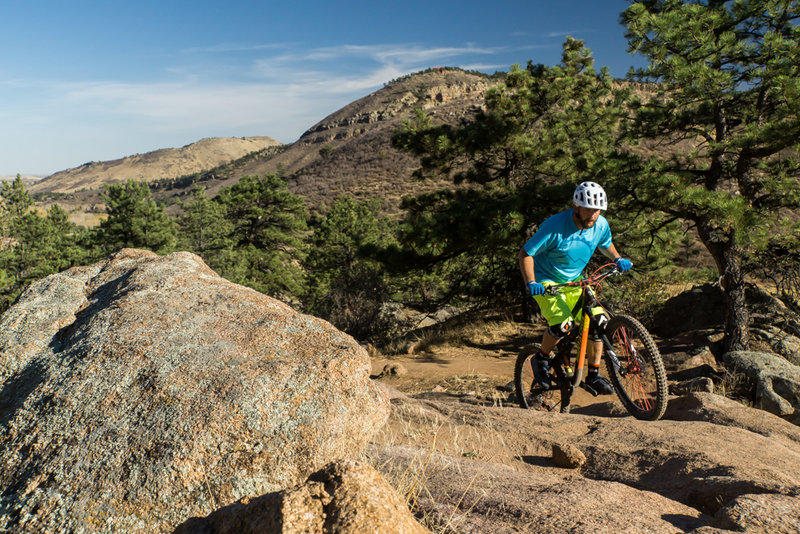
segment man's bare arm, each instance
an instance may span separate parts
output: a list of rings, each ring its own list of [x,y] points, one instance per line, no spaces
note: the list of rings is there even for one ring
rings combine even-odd
[[[616,249],[613,243],[607,248],[598,248],[603,255],[612,260],[615,260],[621,256]]]
[[[535,281],[534,268],[534,258],[528,254],[523,247],[520,250],[518,256],[520,269],[524,283]]]

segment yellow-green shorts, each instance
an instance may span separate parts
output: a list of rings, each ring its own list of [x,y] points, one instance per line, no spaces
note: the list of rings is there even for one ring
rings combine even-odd
[[[549,326],[560,325],[570,320],[577,322],[582,314],[579,309],[576,317],[573,317],[572,311],[580,299],[582,292],[582,287],[564,287],[558,295],[539,295],[533,296]],[[551,285],[555,285],[555,282],[545,281],[541,283],[546,287]]]
[[[566,332],[575,324],[580,324],[584,310],[578,309],[573,317],[572,311],[581,298],[583,288],[577,287],[565,287],[558,295],[538,295],[533,297],[539,306],[542,314],[545,318],[549,327],[559,326],[562,333]],[[605,310],[600,306],[595,306],[590,312],[591,316],[605,315]],[[589,332],[589,340],[599,340],[596,329],[592,323]],[[541,282],[546,286],[556,284],[553,282]]]

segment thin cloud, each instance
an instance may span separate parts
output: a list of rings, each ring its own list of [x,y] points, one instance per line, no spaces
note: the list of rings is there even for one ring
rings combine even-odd
[[[392,45],[345,45],[334,47],[318,48],[291,54],[283,54],[259,59],[253,62],[250,74],[253,78],[278,83],[284,80],[293,80],[298,84],[308,84],[321,91],[337,94],[367,90],[378,87],[387,81],[414,71],[450,62],[462,57],[489,56],[510,51],[508,47],[480,47],[476,46],[452,47],[425,47],[413,44]]]
[[[206,84],[176,83],[131,84],[126,83],[102,82],[73,86],[65,94],[65,103],[83,108],[85,112],[106,115],[127,116],[178,124],[197,123],[216,125],[243,125],[255,123],[260,112],[280,108],[287,103],[292,103],[303,96],[291,94],[288,87],[268,84],[222,84],[211,86]]]
[[[391,80],[407,74],[407,70],[391,66],[385,66],[369,72],[362,76],[323,79],[313,85],[317,94],[321,93],[339,95],[359,93],[378,87]]]
[[[187,48],[180,51],[181,54],[225,53],[238,52],[249,52],[266,50],[283,49],[288,48],[289,44],[281,43],[261,44],[249,45],[229,43],[222,43],[220,44],[202,47]]]
[[[380,61],[396,61],[413,64],[444,60],[464,55],[491,55],[506,50],[505,47],[489,49],[475,47],[457,48],[452,47],[432,48],[412,48],[389,49],[376,53],[373,57]]]
[[[575,35],[579,34],[592,33],[596,32],[596,30],[578,29],[578,30],[555,32],[549,32],[546,37],[553,38],[557,38]]]
[[[411,44],[402,44],[398,45],[372,45],[368,46],[354,45],[345,45],[334,47],[318,48],[296,53],[278,55],[273,57],[259,59],[254,64],[254,73],[270,74],[277,69],[282,69],[291,64],[294,68],[303,63],[322,62],[339,62],[351,60],[370,60],[380,64],[391,64],[403,66],[413,66],[465,55],[491,55],[509,51],[508,47],[479,47],[475,46],[459,47],[437,47],[429,48]]]
[[[398,69],[382,68],[359,77],[332,77],[319,73],[313,81],[298,83],[296,78],[290,83],[234,83],[210,85],[196,82],[141,84],[103,82],[71,85],[51,98],[58,99],[49,107],[63,107],[79,111],[82,116],[88,119],[116,121],[121,124],[147,124],[148,128],[162,132],[198,129],[223,132],[238,131],[258,131],[285,142],[293,142],[308,128],[321,118],[361,96],[366,91],[402,74]],[[314,79],[314,73],[305,73],[303,78]]]
[[[321,119],[393,79],[436,65],[463,65],[468,69],[489,71],[507,68],[507,64],[496,64],[499,57],[538,47],[479,46],[471,43],[463,46],[428,47],[414,43],[370,45],[347,45],[296,50],[285,44],[261,45],[243,45],[229,43],[186,50],[182,58],[192,58],[190,63],[166,65],[160,69],[168,79],[143,82],[116,79],[66,83],[58,80],[0,80],[0,97],[4,88],[31,97],[14,108],[14,117],[5,117],[6,122],[18,125],[20,136],[34,136],[45,144],[51,160],[68,158],[68,165],[39,163],[65,168],[87,158],[100,159],[113,154],[114,147],[123,144],[133,150],[149,150],[174,144],[176,139],[186,142],[216,136],[267,135],[286,143],[292,142]]]

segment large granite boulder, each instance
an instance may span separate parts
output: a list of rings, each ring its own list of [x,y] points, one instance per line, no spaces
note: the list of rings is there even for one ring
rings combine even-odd
[[[220,278],[195,255],[180,252],[162,258],[145,251],[123,250],[101,263],[56,274],[33,284],[0,321],[0,532],[168,532],[191,516],[203,515],[238,500],[291,487],[331,461],[358,454],[388,417],[388,401],[369,381],[369,356],[353,339],[321,320],[297,313],[284,303]]]
[[[732,351],[724,355],[723,359],[730,368],[745,374],[756,384],[756,401],[760,408],[785,418],[796,424],[800,424],[800,417],[798,413],[800,409],[800,367],[794,365],[781,356],[767,352],[741,351]]]

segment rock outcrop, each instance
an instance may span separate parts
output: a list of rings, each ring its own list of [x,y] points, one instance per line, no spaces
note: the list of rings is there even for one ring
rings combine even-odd
[[[263,533],[332,534],[359,534],[370,533],[393,534],[423,534],[429,531],[418,523],[397,493],[374,468],[367,464],[350,461],[343,461],[330,464],[310,477],[306,482],[293,488],[237,503],[215,512],[205,518],[195,518],[179,526],[174,534],[259,534]]]
[[[468,103],[459,105],[461,114],[472,106],[478,107],[483,104],[483,95],[490,86],[497,83],[483,76],[452,69],[435,69],[430,72],[414,74],[392,82],[385,87],[352,103],[328,116],[305,132],[301,137],[301,143],[322,143],[361,135],[377,123],[391,121],[400,115],[407,117],[410,111],[417,109],[431,110],[455,101],[463,101]]]
[[[169,532],[188,518],[203,515],[238,500],[292,487],[329,462],[358,454],[388,416],[388,402],[369,380],[369,356],[354,340],[321,320],[298,313],[283,303],[220,278],[195,255],[180,252],[162,258],[145,251],[123,250],[101,263],[56,274],[34,283],[0,319],[0,532]]]
[[[797,413],[800,409],[800,367],[794,365],[781,356],[767,352],[735,351],[724,354],[723,358],[727,365],[736,371],[745,373],[756,385],[756,401],[759,407],[800,425],[800,418]]]
[[[544,533],[573,532],[686,532],[703,533],[736,531],[757,532],[796,532],[800,497],[800,428],[778,417],[705,392],[672,399],[664,420],[653,422],[641,421],[609,411],[602,415],[564,414],[505,407],[477,406],[453,400],[410,398],[393,390],[391,418],[370,449],[375,465],[395,487],[417,487],[416,514],[451,531],[499,534],[524,531]],[[565,469],[552,451],[566,443],[586,459],[579,468]]]
[[[800,366],[800,323],[800,317],[782,301],[756,286],[748,286],[747,299],[748,305],[751,310],[750,324],[750,331],[757,339],[761,339],[768,344],[773,352],[781,356],[794,366]]]

